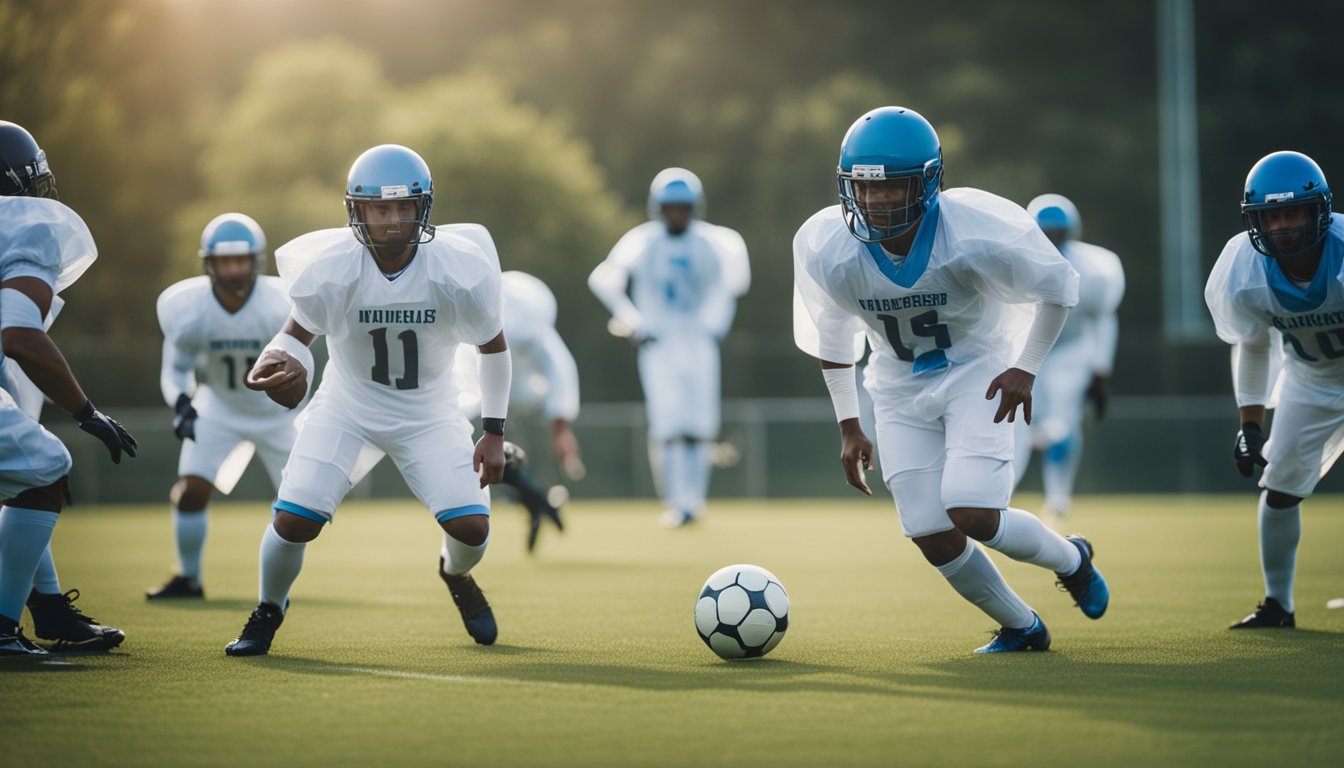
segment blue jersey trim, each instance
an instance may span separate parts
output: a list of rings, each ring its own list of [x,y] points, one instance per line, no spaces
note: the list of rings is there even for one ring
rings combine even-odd
[[[899,265],[895,264],[878,243],[863,243],[878,268],[887,279],[905,289],[911,289],[924,273],[927,268],[940,218],[939,195],[932,202],[921,218],[918,230],[909,254]]]
[[[1287,311],[1297,313],[1313,311],[1319,308],[1327,298],[1330,285],[1341,274],[1341,263],[1344,259],[1344,242],[1332,233],[1325,238],[1320,262],[1311,282],[1305,287],[1300,287],[1285,275],[1276,259],[1265,257],[1263,261],[1268,285],[1279,304]]]
[[[450,520],[462,517],[476,515],[481,515],[490,516],[490,510],[488,506],[477,504],[447,509],[436,513],[435,518],[440,523]]]
[[[323,514],[294,503],[277,499],[273,505],[273,509],[278,512],[283,511],[310,520],[320,523],[325,524],[330,522],[330,518]]]

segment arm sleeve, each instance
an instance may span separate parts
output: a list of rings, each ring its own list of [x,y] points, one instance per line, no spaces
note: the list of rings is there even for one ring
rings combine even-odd
[[[1030,328],[1024,349],[1013,366],[1034,375],[1038,372],[1045,358],[1057,339],[1068,317],[1069,309],[1063,306],[1047,303],[1038,305],[1034,320]]]
[[[542,411],[549,420],[562,419],[569,422],[576,421],[580,408],[579,375],[575,359],[555,329],[547,327],[539,334],[537,350],[549,388]]]
[[[162,393],[165,401],[170,407],[175,405],[181,394],[192,395],[195,389],[194,380],[195,355],[188,349],[171,338],[165,338],[163,346],[161,374],[160,381]]]
[[[588,284],[593,293],[606,307],[616,321],[633,331],[639,331],[643,325],[643,317],[627,294],[631,272],[640,254],[643,239],[636,228],[621,238],[606,259],[593,270],[588,279]]]
[[[1234,345],[1232,353],[1233,365],[1233,384],[1238,407],[1261,405],[1267,405],[1270,383],[1270,339],[1268,331],[1263,331],[1258,337]]]

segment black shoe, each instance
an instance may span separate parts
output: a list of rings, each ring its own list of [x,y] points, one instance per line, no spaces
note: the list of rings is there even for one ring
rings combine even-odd
[[[468,634],[479,644],[490,645],[494,643],[497,637],[497,627],[492,610],[483,593],[470,574],[451,576],[444,572],[444,559],[440,556],[438,573],[448,587],[450,594],[460,613]]]
[[[10,656],[33,657],[43,657],[49,655],[48,651],[42,648],[24,636],[21,628],[16,627],[12,632],[0,632],[0,657]]]
[[[1291,628],[1295,628],[1295,614],[1285,611],[1281,604],[1273,598],[1266,597],[1265,601],[1257,606],[1255,611],[1241,620],[1230,625],[1229,629]]]
[[[259,603],[250,616],[240,635],[225,647],[226,654],[230,656],[246,656],[267,655],[276,632],[283,622],[285,614],[278,606],[268,603]]]
[[[34,621],[34,633],[37,638],[51,643],[51,649],[62,651],[83,650],[96,651],[109,650],[121,644],[125,639],[125,633],[116,628],[102,625],[94,618],[85,614],[72,604],[81,596],[79,590],[72,589],[62,594],[45,594],[32,590],[26,604]]]
[[[167,582],[159,587],[146,591],[145,595],[147,600],[174,599],[204,599],[203,588],[196,579],[179,575],[175,575]]]
[[[527,541],[527,552],[534,552],[540,529],[545,521],[549,521],[562,531],[565,529],[557,506],[550,503],[547,490],[543,489],[527,467],[527,457],[523,449],[507,440],[504,446],[506,460],[502,483],[512,488],[529,514],[529,531]]]

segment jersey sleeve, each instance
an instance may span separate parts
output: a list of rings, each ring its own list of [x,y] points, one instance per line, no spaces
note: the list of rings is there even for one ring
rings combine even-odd
[[[1079,301],[1079,275],[1023,209],[1010,201],[980,190],[963,189],[949,191],[940,208],[948,223],[948,236],[953,262],[958,272],[967,275],[974,290],[1006,304],[1026,304],[1047,303],[1068,307],[1074,307]]]
[[[478,225],[452,225],[451,233],[457,238],[453,268],[443,284],[448,287],[447,298],[454,314],[455,331],[459,341],[478,346],[484,345],[500,334],[504,326],[504,313],[502,295],[502,279],[495,243],[485,228]]]
[[[347,251],[352,238],[347,227],[309,233],[287,243],[275,251],[277,270],[292,304],[291,316],[303,328],[317,335],[327,335],[334,332],[329,308],[340,304],[341,293],[349,293],[357,276],[346,273],[353,270],[350,260],[338,258]]]
[[[720,254],[721,268],[720,280],[733,298],[741,298],[750,288],[751,275],[749,258],[745,241],[737,231],[727,227],[714,225],[712,238],[716,243]]]
[[[818,253],[813,243],[813,219],[806,224],[794,238],[794,271],[793,326],[795,343],[800,350],[818,359],[843,364],[854,364],[863,354],[863,323],[857,316],[841,307],[824,286],[824,275],[820,269],[822,254]]]
[[[1250,248],[1245,235],[1239,234],[1231,239],[1225,246],[1213,268],[1205,288],[1205,300],[1214,322],[1216,332],[1220,339],[1229,344],[1245,343],[1260,337],[1270,325],[1268,317],[1249,306],[1245,300],[1249,279],[1252,275],[1253,262],[1243,257],[1245,250]]]
[[[2,214],[6,222],[5,233],[0,238],[0,281],[21,277],[35,277],[44,281],[57,293],[72,285],[96,260],[97,253],[92,236],[83,220],[72,210],[57,201],[41,198],[5,198]]]
[[[194,371],[200,344],[190,331],[190,318],[196,317],[193,294],[200,293],[195,289],[196,283],[207,278],[195,278],[172,285],[159,296],[156,307],[159,324],[164,337],[160,377],[161,391],[167,405],[173,406],[181,394],[192,395],[195,389]]]
[[[633,332],[641,330],[644,324],[642,315],[631,300],[627,292],[631,274],[643,253],[648,241],[648,229],[644,224],[627,232],[612,249],[606,259],[595,268],[588,278],[588,284],[593,293],[607,308],[615,320]]]
[[[542,413],[549,419],[554,420],[560,419],[570,422],[576,421],[580,408],[579,375],[576,362],[570,351],[554,328],[546,327],[539,333],[538,350],[549,386]]]

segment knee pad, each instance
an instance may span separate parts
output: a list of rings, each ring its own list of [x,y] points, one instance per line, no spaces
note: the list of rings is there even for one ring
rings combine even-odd
[[[5,502],[13,506],[59,513],[63,507],[73,503],[68,484],[68,474],[60,478],[55,482],[45,486],[27,489]]]
[[[985,456],[948,456],[941,479],[941,498],[944,509],[961,507],[970,508],[1003,509],[1007,507],[1012,493],[1014,474],[1011,462]]]

